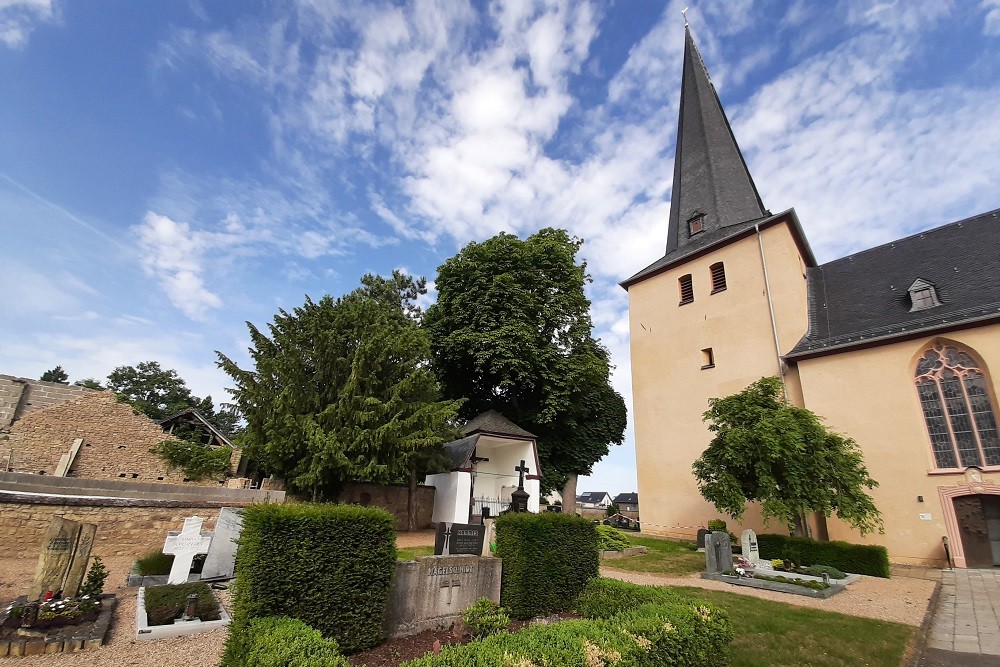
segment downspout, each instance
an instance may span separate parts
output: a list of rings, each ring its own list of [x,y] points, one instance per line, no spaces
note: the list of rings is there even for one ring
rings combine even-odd
[[[755,230],[758,241],[759,251],[765,284],[765,291],[769,312],[772,329],[774,347],[779,374],[779,378],[782,383],[782,391],[784,400],[788,402],[787,388],[785,382],[785,365],[781,358],[780,346],[771,294],[769,284],[768,272],[766,262],[762,239],[760,232],[759,223],[755,223]]]

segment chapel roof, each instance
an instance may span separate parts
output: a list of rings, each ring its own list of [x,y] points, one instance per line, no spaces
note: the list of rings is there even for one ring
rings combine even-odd
[[[443,447],[450,460],[453,469],[462,468],[468,463],[471,457],[474,452],[479,438],[479,434],[473,434],[457,440],[446,443]]]
[[[477,433],[485,433],[510,436],[529,439],[536,439],[535,435],[518,426],[495,410],[491,409],[476,416],[469,420],[461,429],[464,435],[469,435]]]
[[[882,341],[919,335],[1000,319],[1000,208],[897,240],[818,266],[807,268],[809,317],[808,332],[786,356],[789,360],[809,357]],[[941,305],[914,310],[909,290],[918,279],[934,287]]]
[[[193,423],[204,430],[211,435],[211,446],[232,446],[231,442],[226,435],[222,433],[219,429],[208,421],[197,409],[189,407],[165,418],[158,422],[161,427],[167,430],[172,426],[178,425],[182,422]]]

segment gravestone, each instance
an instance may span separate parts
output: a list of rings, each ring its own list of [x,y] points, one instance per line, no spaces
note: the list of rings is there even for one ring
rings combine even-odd
[[[511,495],[510,511],[514,512],[523,513],[528,512],[528,508],[529,494],[523,489],[524,480],[524,476],[529,470],[522,459],[519,466],[515,466],[515,471],[519,473],[519,479],[518,488]]]
[[[97,526],[68,520],[60,516],[53,516],[46,534],[36,570],[34,581],[28,596],[28,600],[36,600],[48,591],[62,591],[64,597],[71,597],[76,595],[81,584],[88,565]]]
[[[706,571],[709,573],[719,573],[732,570],[733,566],[732,546],[728,533],[721,531],[715,531],[706,537],[706,544],[705,548],[706,558]]]
[[[697,531],[697,549],[705,549],[707,536],[713,531],[703,528]]]
[[[201,580],[218,579],[230,579],[234,577],[237,542],[242,530],[242,510],[230,508],[222,508],[215,524],[214,534],[211,541],[200,578]]]
[[[465,524],[438,522],[434,551],[434,556],[461,555],[478,555],[482,554],[486,528],[481,524]]]
[[[448,628],[461,618],[461,614],[483,596],[499,603],[501,576],[501,560],[494,558],[486,558],[470,555],[456,556],[430,556],[411,561],[397,562],[392,592],[385,621],[386,635],[393,637],[408,636],[427,630]]]
[[[745,529],[741,535],[741,540],[742,554],[750,563],[755,565],[760,559],[759,549],[755,532],[751,529]]]
[[[208,552],[212,539],[212,533],[203,534],[201,530],[204,519],[200,517],[189,517],[184,520],[183,530],[178,533],[171,531],[164,543],[163,554],[174,555],[174,559],[168,579],[168,584],[186,583],[190,573],[194,556]]]

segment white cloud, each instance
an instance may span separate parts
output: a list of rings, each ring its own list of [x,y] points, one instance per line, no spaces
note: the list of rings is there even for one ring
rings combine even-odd
[[[52,22],[57,20],[57,12],[52,0],[0,0],[0,42],[10,48],[15,49],[23,48],[27,43],[31,33],[39,24]]]
[[[981,5],[985,13],[983,30],[983,34],[996,37],[1000,35],[1000,0],[982,0]]]

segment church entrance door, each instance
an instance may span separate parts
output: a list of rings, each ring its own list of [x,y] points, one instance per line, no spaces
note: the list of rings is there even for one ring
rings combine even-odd
[[[985,568],[1000,566],[1000,497],[991,495],[972,495],[957,497],[953,500],[967,568]]]

